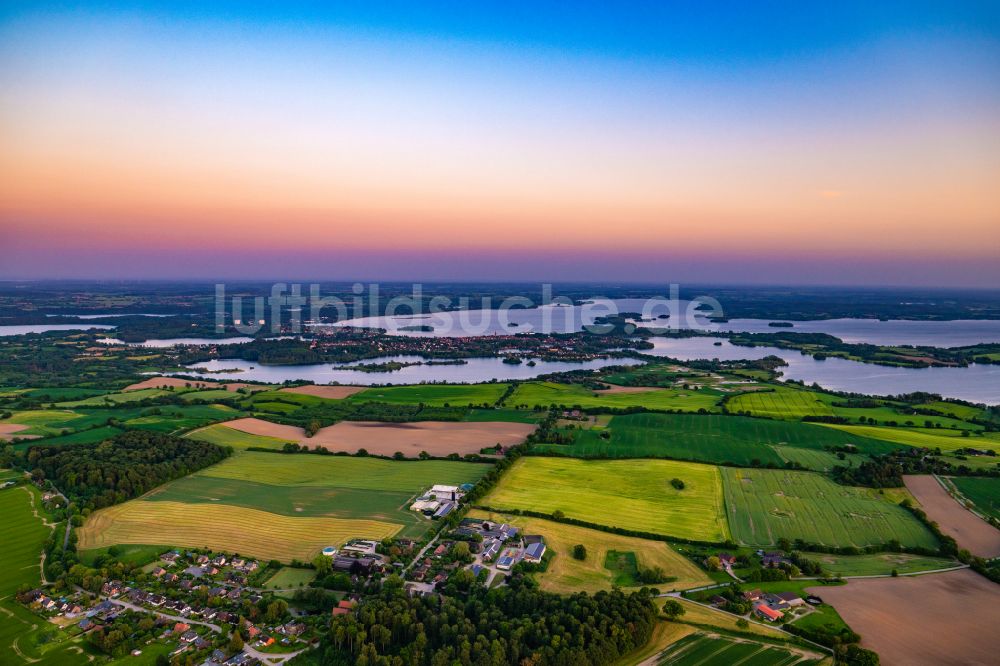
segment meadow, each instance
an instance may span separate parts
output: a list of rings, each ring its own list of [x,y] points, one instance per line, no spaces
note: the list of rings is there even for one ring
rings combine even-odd
[[[488,383],[484,384],[455,385],[431,384],[405,386],[369,388],[346,398],[350,401],[361,402],[369,401],[397,404],[421,404],[439,406],[494,405],[505,393],[508,387],[507,383]]]
[[[517,461],[481,503],[494,510],[519,509],[551,514],[560,511],[567,517],[599,525],[655,534],[705,541],[724,541],[729,535],[723,508],[722,488],[718,468],[702,464],[660,460],[589,461],[576,459],[529,456]],[[686,484],[683,490],[676,489],[670,483],[676,477]]]
[[[42,510],[38,491],[32,487],[22,486],[0,490],[0,513],[3,517],[3,547],[0,552],[0,596],[0,662],[7,664],[36,664],[40,666],[85,663],[86,659],[81,648],[72,641],[66,641],[53,625],[49,625],[18,603],[12,596],[21,585],[36,586],[41,582],[40,558],[43,546],[52,529],[43,522],[47,517]]]
[[[830,428],[864,437],[886,441],[909,446],[933,449],[939,448],[943,451],[952,451],[968,447],[991,450],[1000,453],[1000,438],[994,437],[995,433],[978,436],[962,436],[960,431],[944,429],[931,429],[910,427],[898,428],[875,426],[831,425],[823,424]]]
[[[976,510],[984,515],[993,517],[1000,521],[1000,479],[981,477],[950,477],[949,480],[966,499],[972,502]]]
[[[264,587],[268,589],[277,589],[282,590],[302,587],[309,584],[316,578],[316,570],[290,567],[282,567],[270,578],[265,582]]]
[[[540,534],[544,536],[547,548],[555,554],[546,571],[536,576],[542,590],[563,594],[569,594],[579,591],[593,592],[611,589],[614,579],[613,573],[605,567],[605,561],[610,551],[633,554],[639,567],[647,568],[660,567],[666,575],[677,579],[657,586],[664,590],[681,590],[712,583],[708,576],[688,559],[675,551],[665,542],[618,535],[587,528],[536,518],[473,510],[468,516],[509,523],[521,529],[523,534]],[[583,545],[588,553],[585,560],[578,560],[572,557],[573,547],[578,544]]]
[[[939,413],[936,415],[913,414],[905,405],[880,399],[875,406],[847,407],[842,404],[847,401],[843,397],[818,391],[787,386],[773,386],[765,390],[743,393],[730,398],[725,402],[726,412],[778,419],[800,420],[805,417],[840,417],[855,421],[873,419],[881,424],[893,422],[904,423],[909,420],[916,424],[928,421],[935,427],[980,430],[982,427],[961,420],[973,409],[941,402],[920,406]]]
[[[117,544],[138,544],[164,542],[181,547],[205,547],[265,559],[276,559],[285,563],[295,559],[308,561],[327,545],[337,546],[354,537],[380,539],[397,534],[400,524],[374,520],[345,519],[324,517],[291,517],[249,508],[229,505],[145,500],[137,499],[94,512],[77,532],[79,538],[78,547],[82,550],[105,547]]]
[[[505,401],[505,405],[526,408],[555,405],[568,407],[625,409],[633,407],[641,407],[652,410],[705,411],[718,411],[717,406],[722,394],[711,390],[688,390],[668,388],[652,388],[640,389],[617,387],[603,391],[595,391],[582,385],[547,382],[526,382],[518,385],[510,397]]]
[[[665,414],[644,414],[614,416],[606,428],[592,428],[574,431],[575,439],[571,445],[540,444],[536,446],[537,451],[584,458],[591,457],[663,457],[713,463],[751,464],[784,466],[787,457],[772,447],[799,448],[825,455],[813,456],[794,456],[797,462],[820,464],[825,468],[836,457],[824,451],[824,447],[854,446],[863,453],[884,453],[899,447],[890,444],[846,433],[841,433],[810,424],[732,416]]]
[[[821,553],[807,553],[806,557],[818,561],[826,572],[834,575],[851,576],[889,575],[894,570],[901,574],[948,568],[959,565],[957,561],[942,558],[901,553],[878,553],[853,556]]]
[[[734,538],[742,544],[752,546],[773,546],[781,538],[837,547],[883,544],[894,538],[904,545],[936,548],[937,544],[932,534],[907,511],[879,496],[875,490],[837,485],[827,478],[815,473],[777,470],[721,468],[729,522]]]

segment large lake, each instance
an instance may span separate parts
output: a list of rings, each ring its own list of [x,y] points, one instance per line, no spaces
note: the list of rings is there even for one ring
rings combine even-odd
[[[546,361],[535,359],[535,366],[530,366],[525,362],[516,365],[504,363],[501,358],[471,358],[461,365],[412,365],[390,372],[368,372],[327,364],[289,365],[263,365],[239,359],[223,359],[194,364],[183,374],[218,380],[248,380],[272,383],[280,383],[290,380],[304,380],[322,384],[333,382],[356,385],[415,384],[426,382],[475,383],[497,380],[530,379],[544,374],[586,369],[597,369],[612,365],[634,365],[642,363],[634,359],[600,359],[579,363]],[[392,362],[426,362],[423,358],[416,356],[395,356],[364,360],[365,364]],[[201,368],[209,372],[198,372],[194,368]]]
[[[862,363],[838,358],[829,358],[821,361],[795,351],[771,347],[744,347],[732,345],[728,340],[708,337],[678,339],[650,338],[655,348],[644,352],[652,355],[667,356],[687,361],[701,359],[735,360],[758,359],[771,355],[783,358],[790,365],[780,368],[783,378],[803,381],[809,384],[816,383],[825,388],[842,391],[881,395],[894,395],[919,391],[924,391],[977,403],[1000,404],[1000,365],[974,364],[964,367],[901,368]]]
[[[638,325],[718,331],[769,333],[784,331],[831,334],[850,343],[865,343],[887,345],[924,345],[944,347],[964,346],[987,342],[1000,342],[1000,320],[910,321],[906,320],[842,319],[795,321],[791,328],[768,326],[774,320],[760,319],[733,319],[724,323],[714,324],[696,310],[690,301],[669,301],[665,299],[596,299],[581,306],[554,305],[531,308],[468,310],[427,314],[356,318],[339,322],[332,326],[346,326],[382,328],[393,334],[417,336],[452,337],[526,333],[564,333],[581,331],[587,326],[592,326],[597,318],[612,313],[641,313],[643,318]],[[431,326],[433,331],[404,330],[415,326]]]

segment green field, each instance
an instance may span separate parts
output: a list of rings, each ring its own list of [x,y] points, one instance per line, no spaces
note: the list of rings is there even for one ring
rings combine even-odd
[[[957,561],[941,558],[899,553],[881,553],[849,556],[845,555],[821,553],[804,553],[806,557],[820,563],[826,572],[834,575],[847,576],[888,575],[894,570],[901,574],[935,570],[957,566]]]
[[[62,446],[76,444],[101,442],[123,432],[121,429],[108,426],[79,431],[66,435],[28,441],[15,446],[19,449],[25,449],[32,446],[44,445],[45,446]]]
[[[950,477],[949,480],[965,498],[972,502],[976,510],[980,513],[1000,520],[1000,478],[972,477]]]
[[[316,575],[316,569],[308,569],[288,567],[282,567],[273,576],[268,579],[264,585],[265,589],[289,589],[303,587],[307,585],[315,579]]]
[[[172,394],[177,392],[171,392],[164,389],[152,388],[105,394],[91,397],[80,400],[56,403],[57,407],[70,409],[79,407],[98,406],[109,404],[126,404],[143,400]]]
[[[713,463],[751,464],[783,466],[789,458],[813,468],[825,470],[837,457],[824,451],[824,447],[854,446],[863,453],[885,453],[900,447],[880,441],[835,431],[810,424],[732,416],[643,413],[613,417],[607,427],[574,431],[575,439],[572,445],[541,444],[536,447],[539,451],[576,457],[662,457]],[[806,453],[787,455],[786,448],[802,448]]]
[[[433,484],[475,483],[491,467],[485,464],[445,461],[391,461],[383,459],[299,454],[291,455],[256,452],[245,452],[191,475],[171,482],[154,490],[142,498],[148,502],[211,504],[248,508],[291,517],[322,517],[381,521],[405,525],[404,536],[423,536],[431,522],[408,509],[410,498]]]
[[[943,451],[951,451],[968,447],[991,450],[1000,453],[1000,439],[992,437],[995,433],[988,433],[987,435],[962,437],[960,431],[944,429],[906,428],[898,428],[871,426],[827,425],[828,427],[864,437],[882,440],[910,446],[934,449],[939,448]]]
[[[838,547],[881,544],[895,538],[905,546],[936,548],[937,544],[931,533],[904,509],[886,500],[874,490],[837,485],[827,478],[815,473],[777,470],[721,468],[730,527],[736,541],[751,546],[772,546],[781,538]]]
[[[819,664],[822,660],[803,659],[800,653],[777,646],[767,645],[743,638],[737,639],[715,634],[708,634],[699,632],[682,638],[673,644],[656,658],[655,664],[677,666],[711,666],[724,664],[746,666],[806,666],[812,664]]]
[[[452,406],[485,405],[491,406],[499,400],[507,390],[508,384],[502,383],[488,383],[484,384],[456,385],[432,384],[406,386],[370,388],[350,396],[347,400],[355,402],[381,402],[399,404],[421,404],[439,406],[447,404]]]
[[[40,557],[44,542],[51,532],[34,513],[34,507],[41,507],[39,492],[33,488],[25,486],[0,490],[0,513],[3,517],[3,546],[0,550],[0,604],[0,664],[41,664],[42,666],[85,663],[86,657],[78,652],[80,648],[65,640],[65,635],[16,602],[13,595],[21,585],[37,586],[40,582]]]
[[[639,392],[597,392],[578,384],[564,384],[549,382],[531,382],[520,384],[505,402],[507,406],[530,408],[553,405],[569,407],[596,408],[603,407],[621,409],[633,407],[642,407],[653,410],[672,410],[696,412],[700,410],[711,411],[718,411],[717,406],[722,394],[712,390],[685,390],[669,388],[651,389]]]
[[[718,468],[702,464],[660,460],[588,461],[578,459],[537,457],[522,457],[515,463],[491,493],[481,500],[481,504],[497,510],[512,509],[530,510],[551,514],[559,510],[568,517],[600,525],[656,534],[707,541],[723,541],[729,534],[723,510],[721,481]],[[680,478],[685,484],[684,490],[677,490],[669,484],[672,478]]]
[[[305,454],[281,454],[251,451],[234,456],[196,473],[195,476],[253,482],[277,486],[300,486],[414,492],[435,484],[447,484],[474,483],[492,467],[486,464],[435,460],[420,461],[416,460],[396,461],[377,458]]]
[[[272,449],[279,449],[289,441],[283,439],[247,433],[228,427],[223,424],[216,424],[189,432],[185,437],[209,442],[222,446],[228,446],[237,449],[245,449],[249,447],[256,447]]]
[[[903,424],[910,420],[914,425],[922,425],[929,420],[935,427],[980,430],[980,426],[960,420],[974,408],[961,409],[961,406],[944,403],[931,403],[927,408],[941,415],[914,414],[903,404],[881,400],[877,406],[863,407],[844,407],[846,399],[836,395],[788,386],[775,386],[771,389],[744,393],[726,400],[726,410],[731,413],[746,413],[750,415],[770,418],[799,420],[807,416],[838,416],[857,423],[860,419],[873,419],[882,424],[893,422]]]

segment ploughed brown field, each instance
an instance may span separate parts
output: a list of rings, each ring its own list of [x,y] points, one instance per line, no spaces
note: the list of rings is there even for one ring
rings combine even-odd
[[[362,448],[373,454],[390,456],[400,451],[408,457],[416,457],[422,450],[433,456],[445,456],[452,453],[464,454],[477,453],[483,448],[500,444],[505,447],[521,443],[536,427],[531,424],[504,422],[450,422],[428,421],[404,423],[364,422],[342,422],[321,429],[311,438],[306,437],[302,428],[274,423],[255,418],[244,418],[224,423],[228,427],[248,433],[292,441],[311,447],[321,446],[327,450],[353,453]]]
[[[221,383],[208,381],[190,380],[173,377],[155,377],[127,386],[122,390],[127,391],[154,388],[160,388],[177,387],[181,388],[188,387],[203,389],[219,389],[223,388],[230,391],[236,391],[241,388],[246,387],[258,386],[245,383]],[[258,388],[268,388],[262,386]]]
[[[862,646],[877,651],[884,666],[963,666],[997,664],[1000,653],[1000,586],[968,569],[944,573],[907,577],[852,580],[845,586],[808,588],[807,592],[815,594],[834,607],[852,629],[862,636]]]
[[[903,478],[907,488],[920,504],[930,519],[937,523],[942,532],[953,537],[961,548],[967,549],[973,554],[981,557],[990,558],[1000,556],[1000,531],[981,519],[956,501],[932,475],[908,475]]]
[[[19,432],[28,429],[29,426],[20,424],[10,423],[0,424],[0,440],[8,439],[16,436],[26,438],[37,438],[37,435],[18,435]]]
[[[365,390],[365,387],[351,386],[334,386],[312,385],[299,386],[280,389],[281,392],[295,393],[330,399],[343,399],[361,391]]]

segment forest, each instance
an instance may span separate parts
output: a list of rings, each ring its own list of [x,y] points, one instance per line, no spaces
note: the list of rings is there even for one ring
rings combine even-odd
[[[185,439],[165,434],[137,430],[126,432],[103,442],[88,444],[83,443],[68,447],[31,447],[27,453],[27,462],[35,480],[48,479],[72,501],[76,502],[83,508],[98,509],[136,497],[168,481],[185,476],[225,458],[231,453],[228,449],[206,442]]]
[[[583,593],[564,596],[538,591],[530,578],[515,576],[506,587],[489,590],[471,583],[464,594],[453,596],[409,597],[402,589],[401,580],[388,579],[381,594],[364,601],[356,614],[335,617],[318,655],[319,663],[367,666],[402,664],[437,666],[455,663],[489,664],[495,666],[521,664],[583,666],[588,664],[611,663],[647,642],[658,619],[651,591],[646,588],[628,595],[618,590],[590,595]]]

